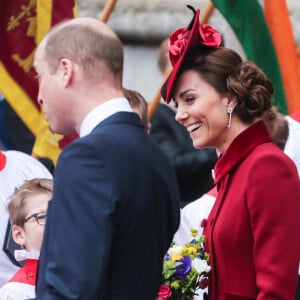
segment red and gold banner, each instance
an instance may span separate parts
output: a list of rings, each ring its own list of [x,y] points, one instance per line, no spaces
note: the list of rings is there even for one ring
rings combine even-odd
[[[36,0],[0,0],[0,38],[1,42],[0,53],[0,91],[23,121],[26,125],[36,137],[36,143],[33,150],[34,155],[51,158],[55,163],[61,150],[61,145],[65,144],[63,136],[51,133],[47,122],[44,118],[41,112],[41,108],[37,102],[38,82],[35,78],[35,72],[32,66],[35,48],[45,34],[52,26],[65,19],[74,18],[76,10],[75,0],[54,0],[50,1]],[[74,137],[67,137],[68,141]]]

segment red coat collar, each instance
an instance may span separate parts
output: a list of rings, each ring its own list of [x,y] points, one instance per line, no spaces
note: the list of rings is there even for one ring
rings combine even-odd
[[[15,275],[11,278],[9,282],[14,282],[25,283],[31,285],[36,285],[36,279],[38,263],[38,260],[32,259],[27,259],[23,267],[18,270]]]
[[[229,146],[225,152],[219,159],[216,164],[215,169],[215,183],[217,184],[221,182],[227,174],[243,161],[258,145],[272,141],[268,131],[263,121],[260,121],[255,123],[246,129],[237,136]]]
[[[0,171],[3,170],[6,164],[6,157],[4,153],[0,150]]]

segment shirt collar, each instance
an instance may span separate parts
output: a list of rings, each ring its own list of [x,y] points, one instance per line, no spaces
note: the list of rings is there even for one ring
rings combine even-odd
[[[82,137],[89,134],[97,125],[105,119],[114,114],[118,112],[123,111],[132,112],[132,109],[127,99],[122,97],[118,98],[115,98],[103,103],[96,107],[91,111],[87,114],[82,123],[80,129],[80,137]]]

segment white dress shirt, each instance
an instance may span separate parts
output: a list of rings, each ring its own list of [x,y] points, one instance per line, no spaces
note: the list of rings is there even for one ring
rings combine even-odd
[[[101,104],[88,113],[86,117],[84,119],[81,125],[80,130],[80,137],[82,137],[88,134],[101,122],[105,119],[114,114],[118,112],[123,111],[132,112],[132,109],[127,99],[125,98],[114,98],[102,104]]]
[[[284,152],[286,154],[293,160],[296,165],[298,171],[299,179],[300,177],[300,123],[288,116],[285,116],[286,121],[287,120],[289,128],[289,135],[285,145]]]

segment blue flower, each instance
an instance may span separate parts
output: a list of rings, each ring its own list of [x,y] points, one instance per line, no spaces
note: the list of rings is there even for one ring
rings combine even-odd
[[[172,243],[165,256],[164,255],[162,278],[162,285],[170,287],[172,293],[171,297],[168,297],[169,300],[182,299],[192,299],[193,295],[196,295],[197,290],[205,286],[209,281],[201,281],[206,277],[210,271],[209,262],[209,254],[204,249],[205,236],[199,235],[197,230],[191,229],[191,241],[183,245]],[[159,294],[158,299],[163,298]]]
[[[164,258],[165,261],[167,261],[171,260],[171,257],[167,252]]]
[[[176,267],[176,271],[175,273],[177,278],[182,279],[186,279],[187,276],[191,269],[192,261],[191,257],[187,256],[185,256],[180,259],[180,260],[177,261],[182,263]]]

